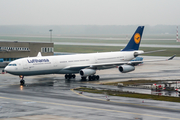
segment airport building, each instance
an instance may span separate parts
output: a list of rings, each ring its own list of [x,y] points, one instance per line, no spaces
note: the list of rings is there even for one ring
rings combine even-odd
[[[54,44],[52,43],[35,42],[23,42],[13,41],[15,42],[0,41],[0,67],[2,67],[6,65],[11,61],[13,61],[13,60],[25,57],[32,57],[37,56],[38,52],[41,52],[42,56],[45,56],[54,55]]]

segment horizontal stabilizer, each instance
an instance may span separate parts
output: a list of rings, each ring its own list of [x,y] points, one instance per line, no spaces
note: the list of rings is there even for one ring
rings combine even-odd
[[[158,52],[162,52],[167,50],[157,50],[155,51],[150,51],[142,53],[143,54],[151,53]]]
[[[167,50],[157,50],[155,51],[151,51],[138,53],[136,52],[134,55],[136,56],[144,54],[152,53],[157,52],[162,52]]]

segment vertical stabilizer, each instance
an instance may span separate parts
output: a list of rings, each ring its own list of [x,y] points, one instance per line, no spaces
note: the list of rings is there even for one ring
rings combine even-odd
[[[140,49],[139,48],[139,47],[141,40],[144,28],[144,26],[139,26],[132,37],[127,45],[122,51],[132,51]]]

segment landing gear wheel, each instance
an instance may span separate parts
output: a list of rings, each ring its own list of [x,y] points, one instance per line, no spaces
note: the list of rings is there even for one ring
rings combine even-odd
[[[96,78],[94,74],[92,77],[92,80],[95,80]]]
[[[25,85],[25,81],[24,79],[23,81],[24,77],[23,75],[19,75],[20,81],[20,85]]]
[[[100,80],[98,79],[100,78],[98,74],[96,77],[96,80]]]
[[[93,80],[92,79],[92,76],[88,76],[89,81]]]
[[[24,85],[25,84],[25,80],[20,80],[20,85]]]
[[[66,79],[68,79],[68,75],[66,73],[65,78]]]
[[[75,79],[76,77],[75,73],[74,75],[73,73],[72,78]]]
[[[81,77],[82,82],[83,81],[86,81],[86,77]]]
[[[91,75],[93,76],[88,76],[89,81],[94,80],[99,80],[100,76],[99,78],[99,75]]]
[[[65,79],[66,79],[70,80],[71,78],[75,79],[76,75],[74,74],[67,74],[65,75]]]

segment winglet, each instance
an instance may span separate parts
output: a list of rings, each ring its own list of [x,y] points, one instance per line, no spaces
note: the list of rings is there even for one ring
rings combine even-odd
[[[38,52],[37,58],[38,57],[42,57],[41,52]]]
[[[172,60],[176,55],[177,54],[174,55],[167,60]]]

